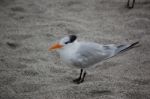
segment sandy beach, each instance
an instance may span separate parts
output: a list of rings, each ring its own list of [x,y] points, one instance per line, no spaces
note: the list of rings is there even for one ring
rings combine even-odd
[[[126,4],[127,0],[0,0],[0,99],[150,99],[150,0],[137,0],[133,9],[127,9]],[[84,83],[78,84],[73,84],[72,79],[78,77],[80,70],[76,68],[65,65],[60,59],[58,53],[54,52],[49,52],[48,48],[52,43],[69,34],[73,34],[77,35],[79,40],[90,41],[105,44],[113,43],[115,44],[127,42],[139,41],[140,45],[126,52],[100,63],[96,66],[88,69],[86,78]]]

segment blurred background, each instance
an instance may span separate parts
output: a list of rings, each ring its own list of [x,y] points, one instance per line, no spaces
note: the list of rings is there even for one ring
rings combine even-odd
[[[134,8],[131,9],[127,8],[127,0],[0,0],[0,99],[150,99],[150,33],[150,0],[135,0]],[[79,40],[86,40],[104,44],[113,43],[117,44],[117,43],[137,41],[140,41],[140,46],[133,49],[109,60],[102,62],[95,67],[90,68],[84,83],[77,85],[70,81],[78,76],[79,70],[75,68],[63,64],[59,58],[59,55],[55,52],[48,52],[48,48],[50,44],[69,34],[73,34],[77,35]]]

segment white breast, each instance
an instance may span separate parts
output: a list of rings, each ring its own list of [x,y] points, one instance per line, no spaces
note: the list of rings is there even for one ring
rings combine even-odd
[[[79,48],[79,44],[76,42],[73,43],[68,45],[67,45],[63,48],[59,50],[60,57],[62,60],[63,61],[67,64],[71,65],[72,64],[71,61],[73,59],[76,57],[76,53],[78,48]]]

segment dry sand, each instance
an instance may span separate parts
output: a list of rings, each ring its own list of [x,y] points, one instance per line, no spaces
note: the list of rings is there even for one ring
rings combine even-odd
[[[150,99],[150,0],[137,0],[134,9],[128,9],[125,7],[127,0],[0,0],[0,99]],[[80,40],[87,40],[105,44],[110,43],[117,43],[134,41],[139,40],[140,42],[140,46],[101,63],[95,67],[89,68],[87,77],[84,83],[78,85],[71,82],[72,79],[77,77],[79,72],[78,69],[67,66],[60,61],[57,53],[51,53],[47,50],[50,44],[67,34],[76,34]]]

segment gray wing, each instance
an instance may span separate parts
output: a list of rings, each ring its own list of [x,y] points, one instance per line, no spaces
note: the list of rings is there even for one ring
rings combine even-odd
[[[101,61],[113,56],[115,52],[116,48],[117,47],[113,44],[107,45],[102,45],[95,43],[90,43],[82,42],[81,41],[80,46],[76,53],[76,59],[72,60],[74,65],[82,67],[82,68],[90,66],[95,64]]]
[[[119,45],[111,44],[105,45],[94,43],[81,42],[80,45],[80,46],[76,53],[76,59],[73,60],[74,65],[78,66],[83,68],[88,67],[92,65],[96,64],[101,61],[109,58],[116,55],[117,54],[128,49],[133,47],[135,45],[139,43],[140,42],[137,42],[129,44],[123,44]]]

